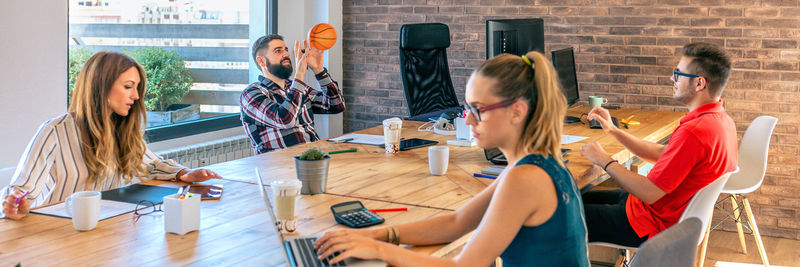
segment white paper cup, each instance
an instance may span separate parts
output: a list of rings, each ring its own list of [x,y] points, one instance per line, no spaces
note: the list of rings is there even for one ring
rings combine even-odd
[[[443,175],[447,172],[449,157],[449,147],[445,146],[433,146],[428,149],[428,154],[429,168],[432,175]]]
[[[74,228],[79,231],[88,231],[95,228],[99,219],[100,207],[101,193],[97,191],[83,191],[74,193],[66,199],[65,204],[67,214],[71,216]]]

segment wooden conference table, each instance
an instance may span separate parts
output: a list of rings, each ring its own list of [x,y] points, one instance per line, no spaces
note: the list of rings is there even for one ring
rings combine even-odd
[[[480,148],[451,146],[449,167],[445,176],[430,176],[427,164],[427,149],[423,148],[387,155],[381,147],[321,141],[265,154],[213,165],[206,167],[226,178],[209,183],[224,183],[225,193],[221,201],[204,201],[201,206],[201,229],[182,236],[164,233],[162,213],[142,216],[138,222],[133,222],[131,213],[100,221],[96,229],[86,232],[74,231],[70,220],[33,214],[20,221],[0,220],[0,265],[21,263],[25,265],[85,265],[89,264],[154,266],[173,265],[226,265],[239,264],[282,265],[281,247],[255,183],[255,168],[259,168],[265,180],[295,178],[292,157],[311,147],[319,147],[326,151],[357,148],[357,152],[332,155],[326,193],[300,197],[298,203],[298,235],[309,235],[344,228],[331,217],[330,206],[345,201],[360,200],[369,208],[385,208],[408,207],[408,212],[381,213],[389,225],[419,220],[455,210],[491,183],[492,179],[476,178],[471,175],[490,165]],[[584,123],[565,126],[565,134],[590,137],[585,140],[564,146],[573,150],[567,156],[569,168],[582,187],[598,183],[603,171],[579,155],[581,146],[590,141],[597,141],[620,162],[629,161],[633,155],[599,129],[590,129]],[[622,109],[610,111],[614,117],[625,118],[635,114],[634,119],[642,124],[625,130],[648,141],[662,141],[676,128],[683,113],[643,110]],[[443,146],[450,137],[415,130],[422,123],[405,121],[402,136],[406,138],[417,137],[439,141]],[[417,251],[442,256],[450,256],[457,244],[445,246],[413,247]],[[588,107],[578,106],[569,109],[569,115],[577,116],[588,111]],[[374,127],[357,133],[382,134],[382,128]],[[148,183],[174,187],[178,184],[154,181]]]

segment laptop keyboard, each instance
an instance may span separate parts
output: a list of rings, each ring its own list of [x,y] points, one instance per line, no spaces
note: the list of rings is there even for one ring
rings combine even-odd
[[[314,248],[313,243],[318,239],[313,237],[308,238],[294,239],[295,245],[299,248],[297,252],[300,259],[298,259],[298,264],[302,262],[304,266],[324,267],[331,266],[347,266],[344,261],[340,261],[339,263],[335,264],[329,264],[329,261],[340,254],[340,252],[336,252],[327,258],[319,261],[316,250]]]

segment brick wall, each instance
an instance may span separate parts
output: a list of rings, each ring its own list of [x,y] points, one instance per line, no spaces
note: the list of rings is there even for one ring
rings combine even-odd
[[[800,239],[800,181],[797,177],[800,166],[800,70],[800,0],[465,0],[343,0],[343,34],[344,64],[343,88],[348,106],[345,116],[345,131],[352,131],[378,125],[381,119],[394,116],[407,116],[399,70],[398,34],[400,26],[407,23],[440,22],[450,26],[452,44],[447,52],[454,86],[461,101],[469,73],[485,59],[485,20],[499,18],[545,18],[546,52],[566,46],[575,46],[579,82],[583,101],[589,95],[604,95],[613,103],[629,108],[687,111],[672,99],[672,87],[669,76],[677,63],[680,47],[688,42],[705,41],[723,45],[733,56],[734,69],[724,95],[726,109],[736,122],[740,136],[750,122],[759,115],[770,115],[780,118],[771,143],[767,176],[759,191],[749,195],[763,235]]]

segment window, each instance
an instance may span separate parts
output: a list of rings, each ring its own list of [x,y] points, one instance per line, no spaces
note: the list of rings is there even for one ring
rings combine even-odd
[[[238,100],[241,92],[249,82],[248,70],[250,57],[249,46],[250,0],[219,1],[215,0],[111,0],[92,2],[69,0],[69,28],[70,90],[84,61],[95,52],[106,50],[121,52],[140,58],[146,55],[159,55],[153,58],[182,58],[185,71],[168,75],[186,78],[178,81],[161,81],[156,78],[164,75],[153,75],[145,62],[140,61],[148,72],[148,94],[145,102],[148,108],[147,135],[151,142],[232,127],[240,126]],[[272,5],[277,0],[268,0]],[[186,127],[196,129],[187,131]],[[163,95],[158,98],[152,95]]]

